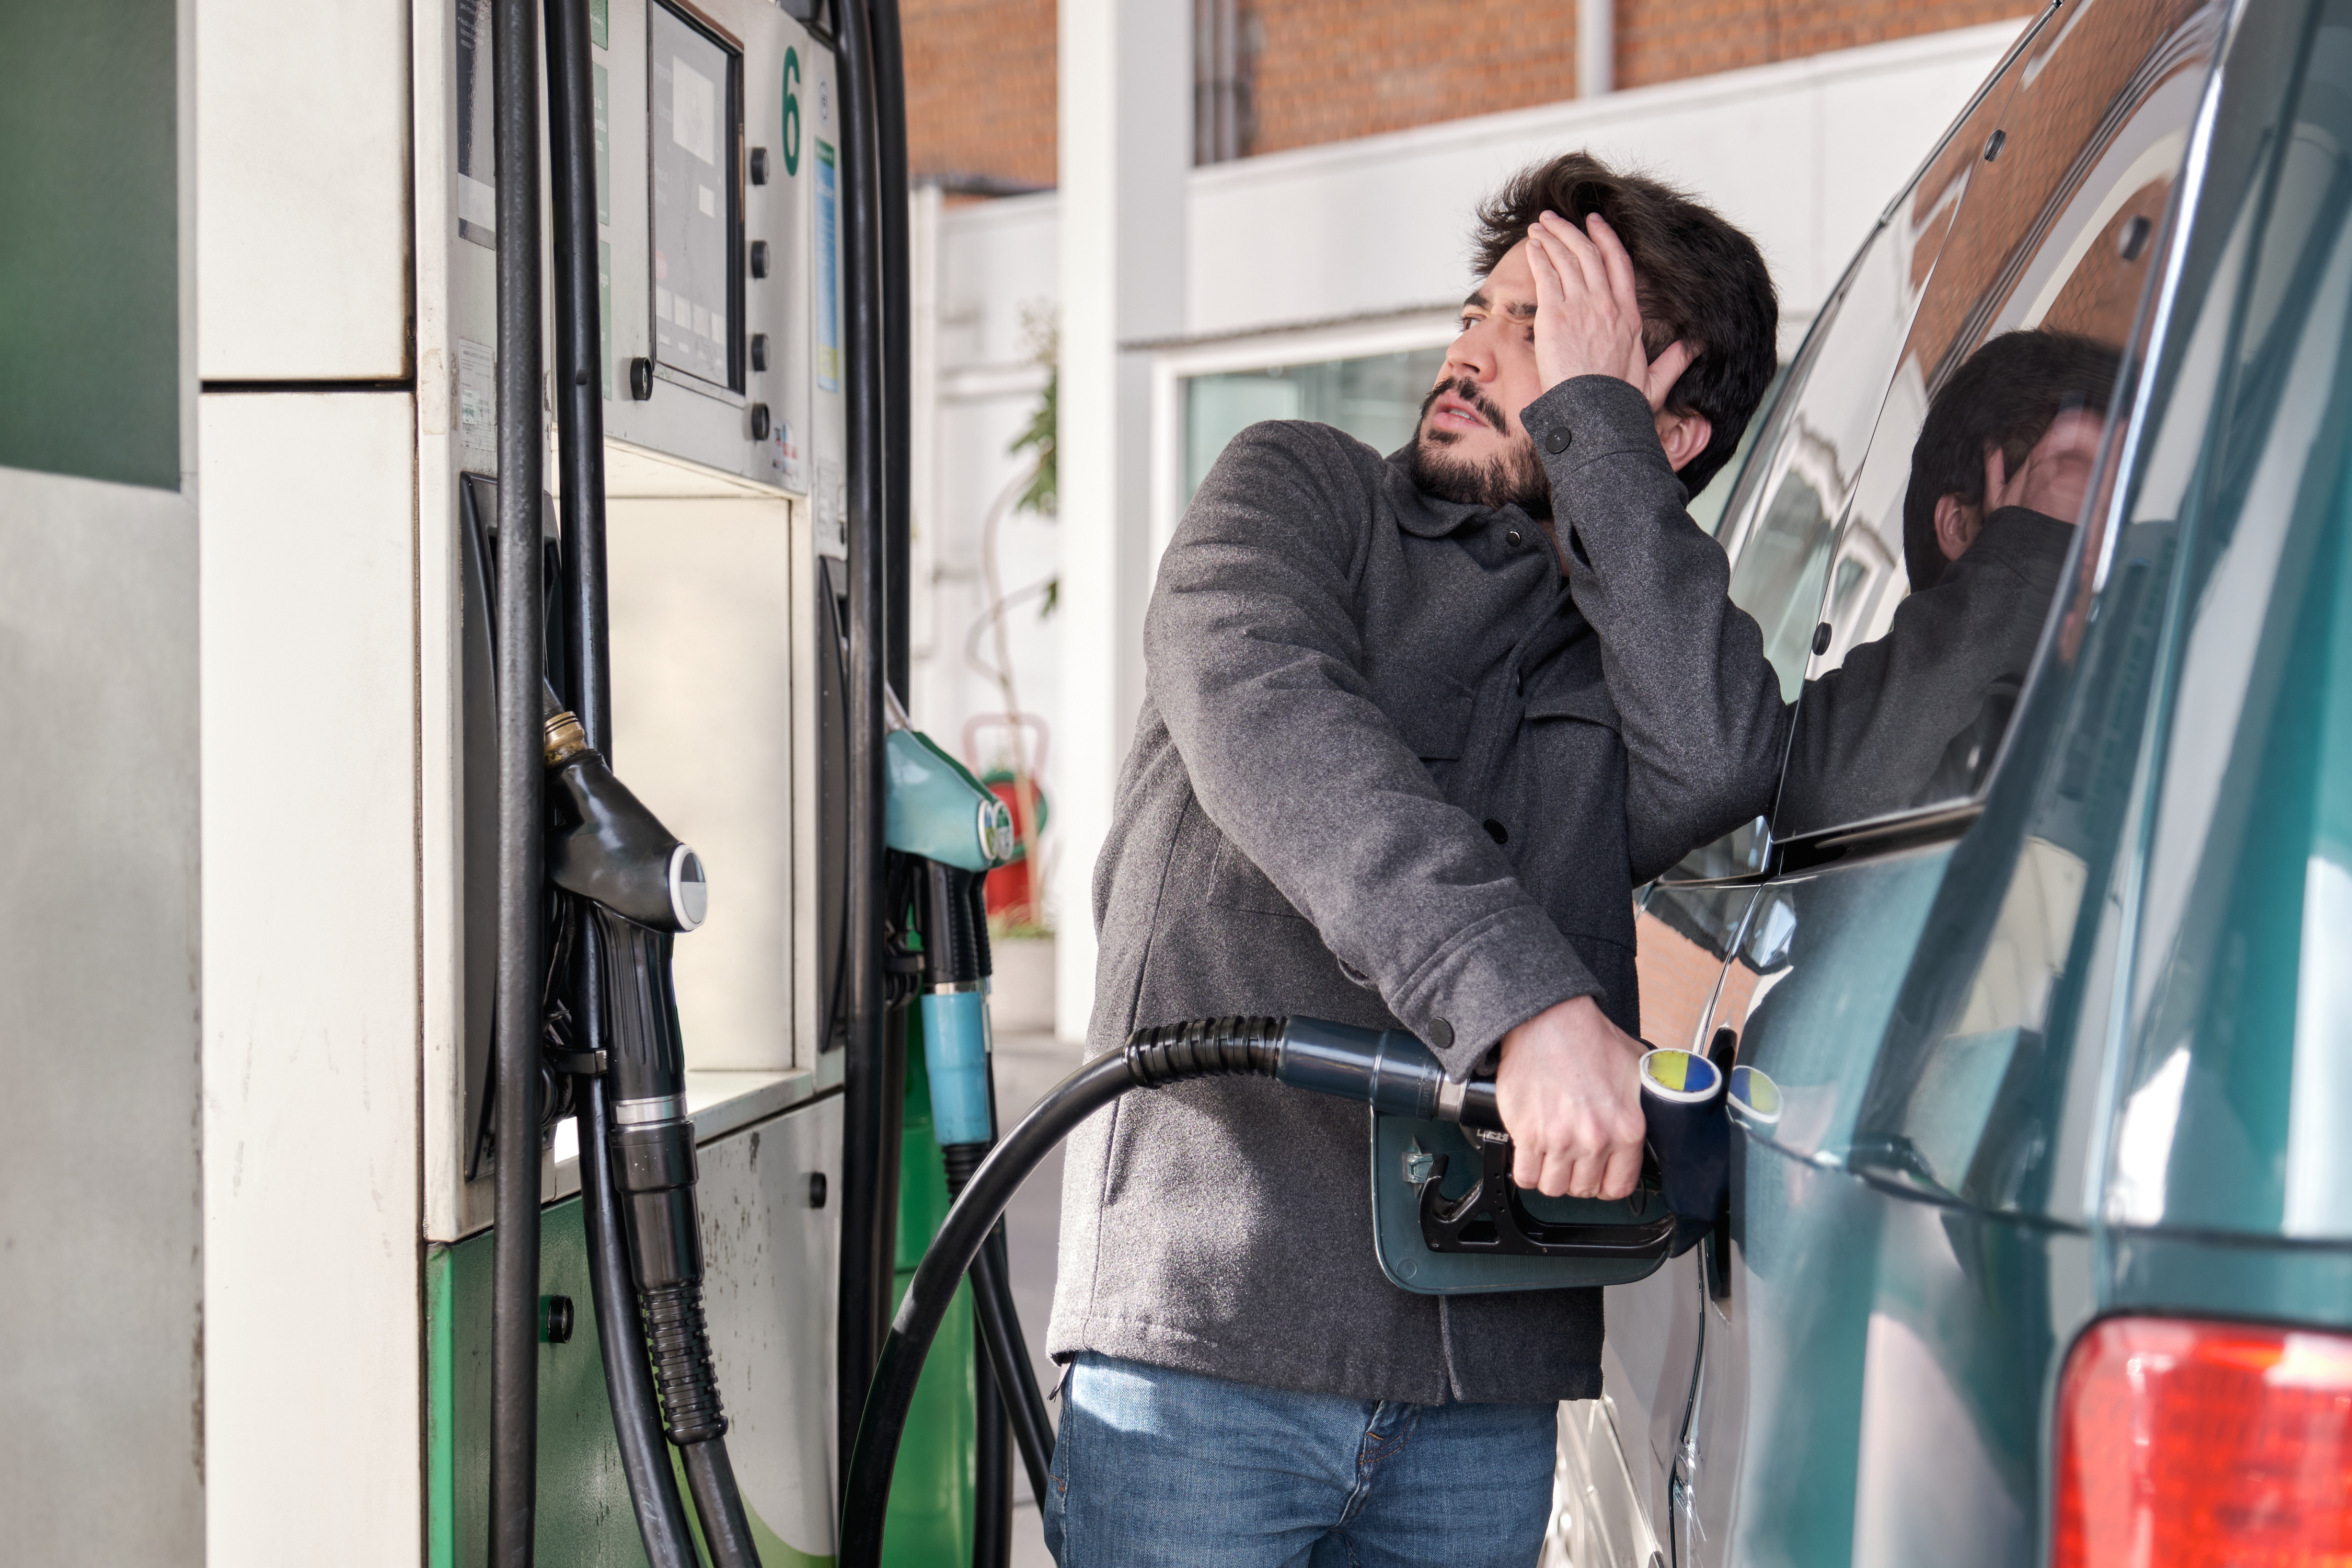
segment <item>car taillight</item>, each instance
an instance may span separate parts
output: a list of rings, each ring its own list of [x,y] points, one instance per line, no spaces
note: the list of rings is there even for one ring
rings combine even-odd
[[[2054,1568],[2261,1568],[2289,1564],[2352,1564],[2352,1337],[2249,1325],[2120,1317],[2096,1323],[2078,1341],[2067,1361],[2058,1397]]]

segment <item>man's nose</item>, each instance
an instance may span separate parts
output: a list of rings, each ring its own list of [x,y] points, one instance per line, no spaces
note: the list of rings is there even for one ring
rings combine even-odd
[[[1491,380],[1496,373],[1497,361],[1490,339],[1482,323],[1465,330],[1449,348],[1444,368],[1445,378],[1450,380],[1465,376],[1481,382]]]

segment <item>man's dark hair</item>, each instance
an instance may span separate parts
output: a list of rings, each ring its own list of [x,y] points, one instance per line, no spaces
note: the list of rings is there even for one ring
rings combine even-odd
[[[1948,493],[1969,505],[1983,507],[1986,452],[1998,446],[2007,472],[2014,475],[2059,416],[2072,407],[2106,413],[2119,366],[2120,353],[2088,338],[2052,330],[2011,331],[1991,339],[1971,354],[1934,395],[1916,444],[1902,515],[1906,572],[1914,593],[1933,585],[1948,564],[1936,536],[1937,501]]]
[[[1687,341],[1696,356],[1668,395],[1668,408],[1705,416],[1713,426],[1709,443],[1679,474],[1694,496],[1726,465],[1777,370],[1777,295],[1765,261],[1748,237],[1687,194],[1647,176],[1619,173],[1586,153],[1576,151],[1522,171],[1480,205],[1473,244],[1475,270],[1486,277],[1548,210],[1579,225],[1595,211],[1618,233],[1633,263],[1644,324],[1644,350],[1653,358],[1677,341]]]

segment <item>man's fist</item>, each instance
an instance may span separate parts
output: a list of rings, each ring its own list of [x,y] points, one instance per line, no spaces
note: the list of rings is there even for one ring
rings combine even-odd
[[[1496,1082],[1497,1109],[1516,1147],[1513,1182],[1551,1196],[1621,1198],[1631,1194],[1639,1180],[1645,1131],[1637,1077],[1644,1046],[1612,1025],[1591,996],[1583,996],[1556,1005],[1507,1032],[1502,1041]]]

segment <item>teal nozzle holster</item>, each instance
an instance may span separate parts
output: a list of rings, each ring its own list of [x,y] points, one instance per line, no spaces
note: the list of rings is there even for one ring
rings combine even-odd
[[[989,1143],[994,1135],[989,1100],[989,1039],[985,996],[991,970],[982,884],[986,871],[1009,860],[1016,845],[1011,815],[1003,801],[921,732],[900,724],[886,737],[885,837],[889,849],[925,863],[919,921],[923,935],[922,1025],[937,1135],[943,1147]]]
[[[1007,862],[1015,849],[1012,815],[1003,801],[928,737],[909,728],[897,728],[886,736],[885,838],[890,850],[977,873]]]

